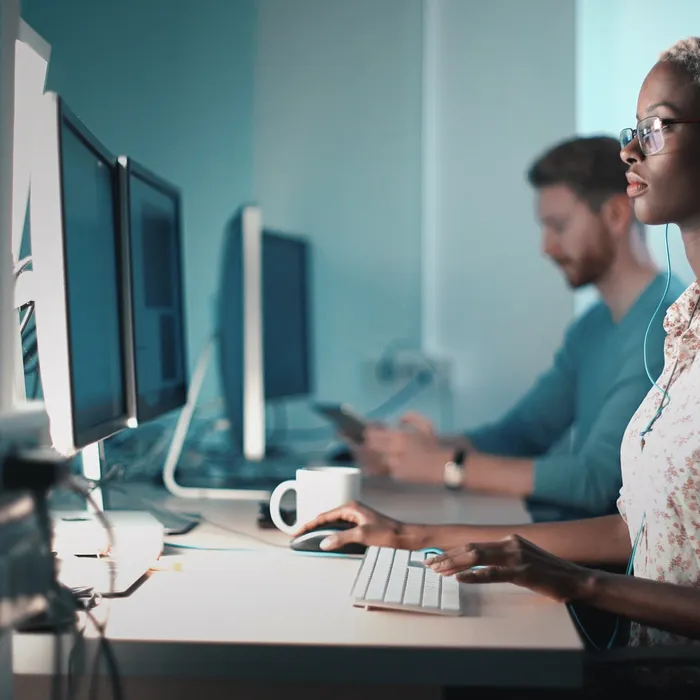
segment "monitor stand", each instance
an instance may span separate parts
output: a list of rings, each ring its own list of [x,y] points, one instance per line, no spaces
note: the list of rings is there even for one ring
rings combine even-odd
[[[250,480],[248,486],[242,483],[240,488],[213,488],[206,486],[186,486],[176,482],[175,473],[198,400],[212,355],[218,341],[217,335],[213,335],[208,340],[197,361],[188,392],[187,401],[179,416],[163,467],[163,481],[167,490],[176,497],[187,498],[268,501],[274,486],[263,485],[265,480],[261,479],[257,488],[255,479]],[[247,459],[243,460],[253,467],[258,462],[264,470],[265,460]],[[262,410],[262,424],[256,427],[256,432],[264,435],[264,410]],[[291,469],[290,476],[294,476]]]

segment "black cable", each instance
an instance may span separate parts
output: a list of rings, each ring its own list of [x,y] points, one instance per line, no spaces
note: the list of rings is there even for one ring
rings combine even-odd
[[[77,697],[80,686],[81,677],[76,668],[79,662],[78,657],[83,660],[85,644],[84,636],[85,630],[85,623],[81,628],[75,630],[74,641],[68,657],[67,680],[67,690],[68,700],[72,700]]]
[[[21,319],[20,324],[20,333],[23,335],[33,315],[35,307],[33,302],[31,302],[27,305],[27,309],[24,315]]]
[[[54,635],[54,669],[51,681],[51,700],[62,700],[63,695],[62,690],[62,632],[59,626],[55,628]]]
[[[52,548],[53,535],[46,490],[37,490],[32,492],[37,522],[46,556],[53,559]],[[51,700],[62,700],[63,695],[61,682],[62,676],[62,638],[63,626],[55,619],[54,630],[54,669],[51,682]],[[57,578],[54,560],[54,574],[51,588],[47,595],[49,610],[53,611],[62,606],[63,593]]]
[[[119,670],[117,661],[110,642],[106,635],[106,623],[101,623],[90,610],[86,610],[85,613],[97,630],[99,636],[98,649],[94,657],[89,693],[90,700],[98,700],[99,689],[99,685],[97,681],[99,678],[99,668],[100,658],[104,657],[107,667],[112,687],[112,694],[113,700],[123,700],[124,697],[121,676]]]
[[[72,700],[77,697],[80,686],[81,674],[77,673],[77,668],[78,664],[84,664],[85,639],[84,637],[87,623],[87,615],[85,615],[85,620],[80,628],[74,627],[74,641],[68,659],[67,692],[68,700]],[[72,592],[79,608],[85,613],[93,609],[99,605],[102,597],[91,588],[73,589]]]
[[[104,622],[100,623],[89,610],[85,612],[96,627],[100,636],[100,642],[94,659],[89,692],[90,700],[97,700],[99,689],[98,682],[100,657],[104,655],[110,674],[114,700],[122,700],[123,696],[120,676],[117,663],[107,639],[106,632],[109,615],[109,608],[107,608]],[[107,533],[109,550],[111,555],[115,542],[112,527],[104,513],[97,505],[91,494],[91,489],[83,485],[74,474],[67,482],[68,488],[81,497],[85,499],[94,512],[95,516]],[[109,595],[113,596],[115,591],[116,577],[115,563],[109,555],[106,557],[109,573]]]

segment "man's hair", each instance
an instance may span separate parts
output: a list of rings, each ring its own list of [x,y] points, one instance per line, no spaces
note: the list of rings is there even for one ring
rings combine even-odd
[[[661,54],[659,61],[664,62],[668,62],[678,66],[684,70],[698,87],[700,87],[700,37],[690,37],[678,41],[672,46]]]
[[[536,160],[528,171],[528,181],[536,189],[550,186],[565,185],[570,189],[595,212],[599,212],[604,203],[613,195],[625,194],[628,184],[626,177],[627,166],[620,157],[620,144],[617,139],[606,136],[595,136],[570,139],[555,145]]]

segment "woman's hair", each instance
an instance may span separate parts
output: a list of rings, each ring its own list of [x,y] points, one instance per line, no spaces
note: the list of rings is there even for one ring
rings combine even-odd
[[[662,62],[669,62],[678,66],[685,70],[695,84],[700,88],[700,37],[690,37],[678,41],[668,49],[662,53],[659,59]]]
[[[557,185],[564,185],[568,187],[595,212],[599,212],[603,204],[613,195],[625,194],[628,184],[626,177],[627,165],[620,159],[620,144],[618,140],[608,136],[577,137],[559,143],[540,156],[531,166],[528,172],[528,181],[536,189]]]

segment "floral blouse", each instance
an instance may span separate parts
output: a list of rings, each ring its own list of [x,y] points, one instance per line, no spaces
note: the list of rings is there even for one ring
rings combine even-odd
[[[664,324],[666,330],[664,371],[629,423],[621,446],[622,486],[617,506],[629,529],[631,541],[641,532],[634,560],[634,575],[648,579],[700,587],[700,354],[700,311],[696,312],[700,299],[700,283],[696,280],[667,311]],[[693,643],[689,639],[634,623],[632,627],[630,644],[639,646]]]

